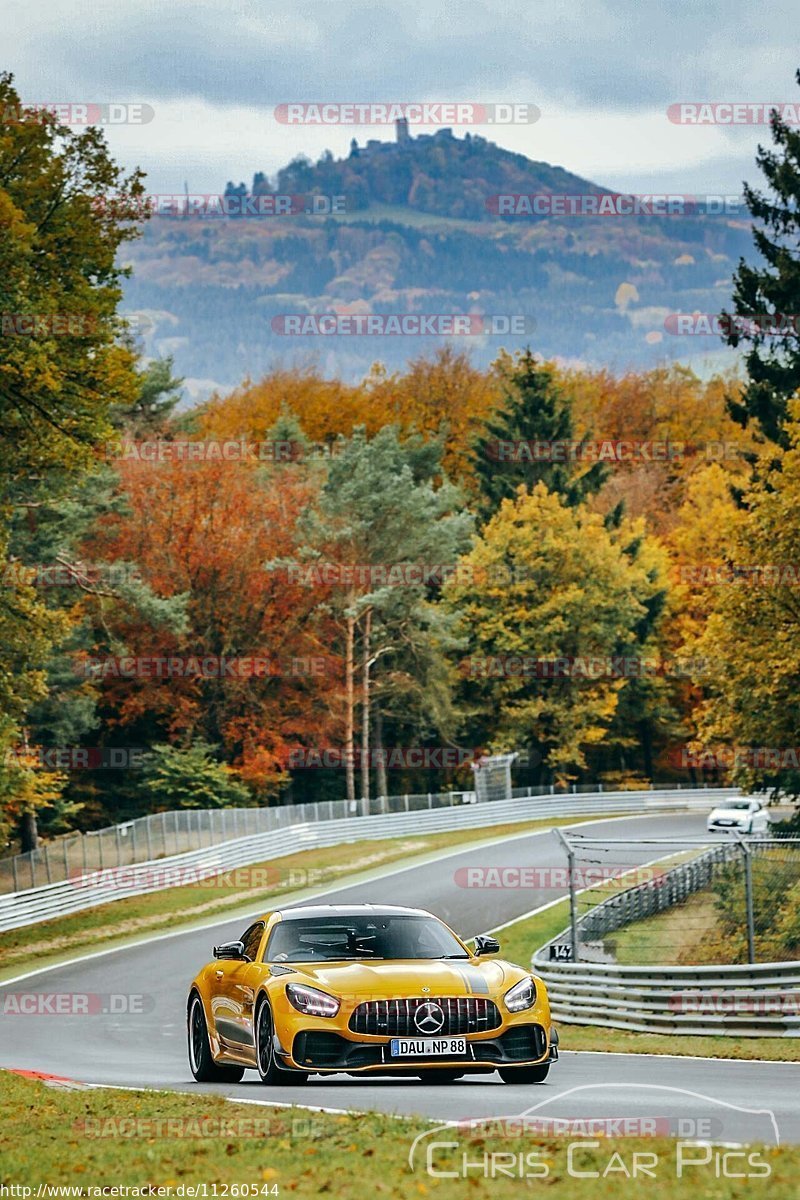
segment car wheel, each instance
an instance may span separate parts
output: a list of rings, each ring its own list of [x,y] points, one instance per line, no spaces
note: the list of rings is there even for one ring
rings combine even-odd
[[[503,1068],[498,1070],[503,1082],[511,1084],[524,1084],[543,1083],[547,1078],[550,1067],[549,1062],[535,1066],[514,1068]]]
[[[207,1024],[202,1002],[199,995],[195,993],[190,1004],[187,1021],[189,1064],[194,1078],[199,1082],[215,1082],[236,1083],[242,1080],[245,1068],[216,1064],[211,1053]]]
[[[259,1074],[262,1082],[269,1085],[299,1085],[307,1082],[308,1073],[284,1069],[276,1062],[273,1043],[274,1026],[270,1005],[265,998],[258,1008],[255,1019],[255,1043]]]
[[[463,1078],[465,1072],[461,1071],[437,1070],[431,1070],[427,1072],[419,1074],[418,1078],[424,1082],[444,1084],[448,1084]]]

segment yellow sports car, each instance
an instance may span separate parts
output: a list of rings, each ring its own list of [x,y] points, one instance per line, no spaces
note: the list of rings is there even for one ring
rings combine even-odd
[[[310,1074],[403,1074],[446,1082],[468,1073],[497,1071],[509,1083],[542,1083],[558,1053],[558,1035],[551,1025],[545,985],[525,968],[485,956],[499,952],[499,945],[493,937],[476,937],[473,952],[438,917],[414,908],[361,904],[305,906],[273,912],[251,924],[239,940],[214,947],[215,961],[204,967],[191,985],[187,1007],[189,1062],[196,1081],[238,1082],[247,1068],[257,1069],[264,1084],[304,1083]]]

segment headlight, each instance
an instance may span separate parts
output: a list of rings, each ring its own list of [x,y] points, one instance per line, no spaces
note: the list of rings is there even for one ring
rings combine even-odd
[[[512,1012],[522,1011],[532,1007],[536,999],[536,987],[532,978],[526,978],[515,985],[504,994],[504,1001],[507,1009]]]
[[[327,1017],[333,1017],[338,1013],[340,1006],[339,1000],[319,990],[302,985],[289,983],[286,987],[286,994],[291,1004],[300,1012],[309,1015]]]

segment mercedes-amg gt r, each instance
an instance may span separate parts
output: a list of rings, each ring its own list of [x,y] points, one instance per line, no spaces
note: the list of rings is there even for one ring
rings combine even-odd
[[[310,1074],[401,1074],[447,1082],[468,1073],[498,1071],[506,1083],[542,1083],[558,1053],[558,1035],[551,1025],[547,994],[543,982],[524,968],[491,957],[501,948],[493,937],[477,936],[473,951],[439,918],[414,908],[362,904],[295,907],[271,913],[254,922],[237,941],[214,947],[215,961],[202,968],[190,987],[187,1008],[189,1063],[197,1081],[238,1082],[247,1068],[257,1069],[264,1084],[304,1083]]]

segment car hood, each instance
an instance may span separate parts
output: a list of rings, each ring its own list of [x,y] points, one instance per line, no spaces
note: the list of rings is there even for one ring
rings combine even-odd
[[[748,820],[751,815],[749,810],[727,808],[722,806],[712,810],[709,815],[709,819],[719,818],[730,819]]]
[[[464,996],[493,994],[526,974],[522,969],[500,961],[475,962],[467,959],[455,961],[425,960],[396,960],[380,962],[357,961],[319,964],[298,964],[296,972],[327,991],[354,997],[383,995],[397,998],[419,996],[423,988],[429,989],[430,995]]]

